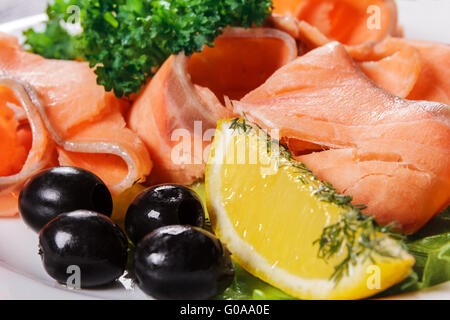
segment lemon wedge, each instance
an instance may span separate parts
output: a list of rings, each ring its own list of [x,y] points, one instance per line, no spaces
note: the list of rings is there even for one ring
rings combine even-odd
[[[279,145],[259,127],[240,119],[219,121],[206,170],[206,193],[208,209],[213,230],[226,245],[237,262],[251,274],[297,298],[304,299],[359,299],[372,296],[405,279],[410,273],[415,261],[392,235],[376,224],[373,219],[363,215],[359,209],[351,205],[351,198],[336,193],[332,186],[321,181],[301,163],[295,161],[288,151]]]

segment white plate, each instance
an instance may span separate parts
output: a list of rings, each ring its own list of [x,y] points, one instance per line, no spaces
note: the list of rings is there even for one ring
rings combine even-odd
[[[118,283],[111,287],[93,290],[74,291],[58,284],[45,273],[38,254],[38,238],[36,234],[26,227],[20,219],[0,219],[0,299],[128,299],[146,299],[145,295],[128,280],[123,277]],[[400,24],[405,28],[405,37],[450,43],[450,24],[447,16],[450,11],[450,0],[398,0],[400,19]],[[450,282],[442,285],[415,293],[394,297],[392,299],[441,299],[450,300]],[[0,25],[0,31],[19,35],[20,31],[44,20],[46,15],[40,15]]]

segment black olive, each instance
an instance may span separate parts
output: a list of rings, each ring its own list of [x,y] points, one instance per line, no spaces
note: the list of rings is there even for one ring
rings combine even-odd
[[[205,219],[205,211],[200,197],[191,189],[184,186],[170,184],[156,186],[148,189],[139,194],[128,209],[125,221],[125,229],[128,236],[135,245],[145,236],[160,227],[179,224],[184,225],[190,225],[199,227],[203,227]]]
[[[92,173],[82,169],[71,167],[56,167],[44,171],[31,178],[25,185],[22,190],[19,197],[19,211],[22,218],[27,225],[36,232],[39,232],[41,228],[51,220],[60,214],[83,209],[98,212],[108,216],[112,215],[112,198],[110,192],[102,180]]]
[[[221,293],[232,283],[234,276],[234,271],[229,252],[214,235],[200,228],[188,226],[174,225],[160,228],[145,237],[136,247],[134,258],[135,273],[138,286],[147,294],[157,299],[172,300],[202,300],[211,298]]]
[[[75,271],[79,272],[78,285],[82,288],[90,288],[108,284],[120,277],[124,272],[127,262],[128,243],[124,233],[110,218],[98,213],[82,210],[60,215],[47,224],[41,231],[39,235],[39,251],[46,272],[53,278],[61,283],[76,286],[76,279],[72,277]]]

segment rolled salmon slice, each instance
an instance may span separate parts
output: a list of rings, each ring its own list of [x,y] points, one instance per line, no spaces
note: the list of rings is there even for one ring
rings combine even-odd
[[[346,46],[347,50],[354,60],[358,62],[359,66],[366,75],[378,85],[396,96],[413,100],[421,100],[432,101],[450,104],[450,45],[440,43],[391,37],[387,36],[383,41],[375,43],[366,43],[359,45]],[[324,35],[315,27],[304,21],[288,16],[273,15],[269,18],[268,25],[287,32],[299,41],[302,54],[331,42],[331,40]]]
[[[352,57],[359,62],[361,68],[365,74],[383,88],[400,97],[415,100],[421,100],[432,101],[450,104],[450,45],[447,44],[416,40],[389,37],[377,44],[360,47],[346,47]]]
[[[239,101],[232,102],[236,113],[245,113],[247,117],[269,130],[279,130],[279,134],[289,145],[293,153],[323,180],[332,183],[340,193],[352,195],[355,204],[367,204],[367,214],[373,215],[379,223],[384,225],[394,223],[397,229],[408,234],[416,232],[434,216],[450,204],[450,107],[444,104],[400,99],[377,86],[362,73],[343,45],[333,42],[312,51],[281,68],[262,85]]]
[[[91,124],[79,130],[64,140],[59,137],[54,137],[58,144],[58,158],[61,165],[77,166],[82,167],[100,176],[110,188],[113,194],[117,194],[127,189],[137,182],[144,182],[153,167],[147,150],[143,142],[127,127],[116,99],[111,105],[111,109],[110,113],[104,116],[102,120]]]
[[[421,72],[423,63],[423,59],[417,49],[411,45],[400,41],[402,39],[394,38],[388,36],[384,40],[374,43],[365,43],[358,45],[347,45],[346,49],[359,66],[364,73],[368,77],[381,87],[391,93],[402,98],[406,98],[412,91],[421,76]],[[274,27],[287,32],[293,36],[299,43],[301,53],[305,53],[314,49],[332,42],[329,38],[324,35],[320,30],[304,21],[300,21],[294,17],[288,16],[273,15],[268,19],[268,24]]]
[[[335,40],[348,45],[355,45],[370,42],[376,42],[380,41],[389,35],[394,35],[398,33],[397,20],[397,8],[394,0],[289,0],[273,0],[275,14],[291,16],[303,21],[316,28],[325,36],[331,40]]]
[[[130,187],[137,181],[144,181],[146,177],[151,171],[152,165],[148,152],[143,143],[136,134],[126,127],[126,123],[122,114],[124,110],[123,102],[107,92],[96,83],[96,76],[85,62],[50,60],[41,57],[24,51],[20,46],[16,38],[5,34],[0,34],[0,74],[16,79],[27,85],[35,94],[33,105],[42,122],[50,140],[58,146],[59,160],[56,165],[72,165],[90,170],[97,174],[103,179],[114,194],[119,193]],[[19,109],[15,110],[18,117],[23,117]],[[45,138],[41,133],[32,139]],[[29,117],[25,117],[25,121],[31,121]]]
[[[7,87],[0,87],[0,97],[3,100],[0,107],[0,150],[3,150],[0,154],[0,176],[5,176],[17,173],[21,169],[26,158],[26,148],[20,141],[18,134],[19,127],[19,123],[16,118],[14,112],[8,107],[9,99],[4,100],[3,97]]]
[[[226,106],[230,98],[239,99],[260,85],[280,67],[296,58],[298,53],[295,40],[285,32],[268,28],[255,28],[249,29],[229,28],[215,42],[214,48],[205,48],[203,52],[188,57],[182,54],[170,57],[160,69],[152,80],[142,91],[132,107],[129,118],[129,125],[147,145],[154,162],[154,169],[150,177],[151,183],[161,183],[170,182],[188,185],[203,178],[208,151],[218,120],[232,116],[232,110]]]
[[[368,77],[381,87],[391,93],[399,97],[404,98],[408,97],[419,80],[421,73],[423,62],[422,58],[418,50],[414,47],[405,43],[401,39],[388,37],[386,39],[374,45],[370,45],[363,47],[350,46],[346,48],[354,60],[358,62],[360,68]]]
[[[26,84],[18,80],[4,76],[0,76],[0,150],[2,150],[0,158],[0,217],[13,216],[18,213],[18,205],[17,201],[19,192],[21,187],[27,179],[49,165],[53,154],[54,144],[49,138],[46,130],[34,103],[38,97],[33,89]],[[23,110],[28,122],[26,131],[31,130],[31,137],[26,137],[26,132],[21,132],[20,125],[9,105],[13,105],[20,110]]]
[[[0,70],[1,74],[15,78],[24,82],[35,89],[47,111],[49,117],[58,132],[66,134],[72,130],[76,131],[77,127],[101,118],[108,110],[107,99],[109,94],[105,92],[103,88],[96,83],[96,76],[85,62],[50,60],[37,55],[26,52],[20,46],[16,37],[0,33]]]
[[[425,41],[405,39],[397,39],[395,40],[406,45],[412,46],[418,50],[422,64],[419,78],[417,82],[410,93],[406,98],[413,100],[423,100],[440,102],[450,105],[450,44],[437,43]]]

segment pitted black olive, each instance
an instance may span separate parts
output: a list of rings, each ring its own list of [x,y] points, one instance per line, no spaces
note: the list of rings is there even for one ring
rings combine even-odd
[[[127,211],[125,222],[126,233],[133,243],[136,244],[145,236],[160,227],[171,225],[190,225],[199,227],[203,227],[205,219],[205,211],[200,197],[191,189],[184,186],[169,184],[167,185],[161,185],[145,190],[137,196]]]
[[[39,251],[45,269],[50,276],[61,283],[75,286],[77,282],[70,276],[79,276],[79,282],[80,288],[89,288],[108,284],[120,277],[124,272],[127,263],[128,241],[123,231],[109,218],[101,214],[83,210],[60,215],[48,223],[41,231],[39,235]],[[74,272],[80,273],[75,275]]]
[[[234,271],[229,252],[213,234],[199,228],[188,226],[173,225],[157,229],[140,241],[136,248],[134,259],[135,274],[138,286],[147,294],[157,299],[189,299],[202,300],[211,298],[221,293],[232,283],[234,276]]]
[[[32,178],[24,185],[19,197],[19,209],[21,217],[28,226],[35,231],[39,232],[43,226],[56,217],[61,214],[78,210],[88,210],[98,212],[110,216],[112,212],[112,198],[109,190],[100,178],[88,171],[79,168],[69,167],[57,167],[43,171]]]

